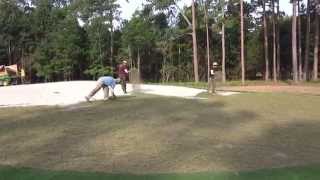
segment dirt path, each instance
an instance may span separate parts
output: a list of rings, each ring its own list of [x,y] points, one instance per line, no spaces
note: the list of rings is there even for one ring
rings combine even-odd
[[[305,94],[320,95],[320,87],[318,86],[303,86],[295,85],[297,86],[281,85],[265,85],[263,86],[237,86],[221,87],[217,88],[220,90],[227,91],[249,92],[279,92],[292,93]]]

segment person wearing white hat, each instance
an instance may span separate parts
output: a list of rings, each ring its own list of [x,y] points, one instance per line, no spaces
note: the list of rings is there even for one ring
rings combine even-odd
[[[217,69],[218,65],[218,63],[217,62],[213,62],[212,67],[210,69],[209,80],[208,84],[209,82],[208,87],[208,92],[211,93],[215,94],[216,93],[216,89],[215,74],[215,70]]]

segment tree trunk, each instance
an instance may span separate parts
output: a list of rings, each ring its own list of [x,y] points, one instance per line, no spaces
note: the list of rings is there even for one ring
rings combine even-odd
[[[27,59],[28,57],[27,61],[28,60],[29,65],[28,63],[28,74],[26,74],[26,76],[27,78],[29,73],[29,83],[32,83],[33,79],[32,78],[32,66],[33,58],[32,60],[33,56],[28,55]]]
[[[264,34],[264,42],[265,58],[265,80],[268,81],[269,79],[269,58],[268,41],[268,31],[267,20],[265,8],[265,1],[267,0],[263,0],[263,12]]]
[[[177,74],[179,82],[181,81],[181,75],[180,77],[181,72],[180,67],[181,67],[180,63],[181,65],[180,60],[181,62],[181,46],[179,41],[178,52],[178,76]]]
[[[277,73],[276,66],[277,62],[276,49],[276,34],[275,17],[275,0],[272,0],[272,18],[273,34],[273,81],[276,82],[277,82]]]
[[[8,65],[12,65],[13,61],[12,63],[12,53],[11,40],[9,40],[8,53]]]
[[[280,43],[280,7],[279,0],[277,0],[277,74],[279,80],[281,78],[280,75],[281,77],[280,70],[281,55],[280,48],[281,50]]]
[[[315,24],[316,28],[315,35],[315,41],[314,52],[314,56],[313,73],[313,80],[316,81],[318,80],[318,66],[319,50],[319,16],[317,13],[315,16]]]
[[[128,53],[130,65],[130,69],[134,68],[133,67],[133,62],[131,50],[130,45],[128,45]]]
[[[141,73],[140,66],[140,60],[141,62],[140,57],[140,51],[138,47],[137,61],[138,75],[140,78],[140,71]]]
[[[293,80],[296,84],[298,82],[298,78],[297,59],[297,30],[296,11],[296,0],[293,0],[293,8],[292,25],[292,66]]]
[[[198,62],[197,45],[196,28],[196,25],[195,4],[194,0],[192,0],[192,30],[193,46],[193,56],[194,72],[195,82],[199,82],[198,66]]]
[[[225,83],[226,81],[226,73],[225,64],[226,64],[225,60],[226,56],[225,47],[225,28],[224,17],[225,19],[224,14],[225,14],[224,10],[225,4],[224,5],[224,0],[222,2],[222,17],[223,15],[222,19],[223,17],[222,24],[222,82]]]
[[[103,58],[102,52],[101,41],[101,37],[100,30],[98,36],[99,45],[99,49],[100,63],[103,67],[104,64],[103,63],[103,59],[102,56]]]
[[[303,74],[303,78],[304,80],[308,80],[309,78],[309,59],[310,43],[310,18],[311,20],[310,13],[310,1],[308,0],[307,3],[307,25],[306,34],[305,51],[304,65],[303,69],[304,67]]]
[[[205,18],[206,30],[206,34],[207,48],[206,46],[207,50],[207,81],[209,84],[210,78],[210,47],[209,34],[208,19],[207,5],[205,5]]]
[[[162,70],[162,83],[164,83],[166,78],[165,65],[166,67],[166,57],[167,56],[163,55],[163,59]]]
[[[297,19],[298,29],[298,74],[299,78],[298,76],[299,81],[302,81],[303,77],[301,76],[303,76],[302,69],[302,46],[301,48],[302,41],[301,24],[300,7],[300,0],[298,0],[297,5],[298,3],[298,15]]]
[[[113,67],[114,61],[113,63],[114,59],[113,60],[114,53],[114,39],[113,35],[114,36],[113,32],[114,28],[113,26],[114,14],[112,7],[112,3],[109,1],[107,1],[108,6],[110,6],[111,7],[109,16],[110,20],[109,18],[110,28],[110,66]]]
[[[222,82],[225,83],[226,83],[226,60],[225,62],[226,57],[225,42],[225,25],[226,24],[222,23]]]
[[[112,68],[114,63],[113,62],[114,46],[113,48],[114,42],[113,31],[113,27],[111,24],[110,39],[110,65]]]
[[[243,0],[240,0],[241,18],[241,75],[242,85],[246,84],[245,83],[245,70],[244,49],[244,14],[243,10],[244,12],[243,5]]]

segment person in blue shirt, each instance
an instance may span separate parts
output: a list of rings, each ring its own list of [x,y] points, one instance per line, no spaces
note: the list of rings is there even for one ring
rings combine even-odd
[[[86,101],[88,101],[89,102],[92,97],[102,88],[104,92],[104,100],[108,100],[109,98],[109,90],[111,93],[111,98],[114,99],[116,98],[114,91],[114,89],[117,83],[119,83],[119,80],[112,78],[114,77],[108,76],[103,76],[98,79],[96,87],[90,92],[88,96],[85,96]]]

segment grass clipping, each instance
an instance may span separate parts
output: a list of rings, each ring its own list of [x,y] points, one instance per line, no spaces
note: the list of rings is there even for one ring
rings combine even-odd
[[[139,69],[134,68],[132,70],[131,68],[129,79],[130,77],[130,82],[132,85],[132,87],[133,93],[137,93],[141,92],[141,84],[140,86],[141,82],[140,74],[138,70]]]

